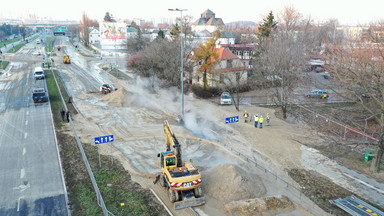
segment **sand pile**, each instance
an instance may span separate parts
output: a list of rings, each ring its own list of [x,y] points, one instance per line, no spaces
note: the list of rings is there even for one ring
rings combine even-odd
[[[203,173],[203,189],[204,193],[213,198],[219,201],[220,203],[225,204],[232,201],[248,199],[253,198],[265,196],[266,190],[263,183],[259,177],[251,175],[247,173],[239,167],[235,165],[231,164],[222,164],[211,169]]]
[[[280,196],[261,198],[250,199],[248,200],[234,201],[229,203],[224,206],[225,211],[230,215],[237,216],[241,216],[250,215],[259,216],[274,215],[285,212],[289,212],[295,209],[294,204],[288,197],[279,195]]]
[[[128,93],[125,89],[121,88],[117,90],[103,96],[101,100],[113,106],[122,107],[128,105],[128,99],[127,101]]]

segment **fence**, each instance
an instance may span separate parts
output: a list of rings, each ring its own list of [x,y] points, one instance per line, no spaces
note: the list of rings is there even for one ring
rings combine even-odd
[[[340,141],[348,141],[348,143],[363,144],[372,144],[378,142],[378,139],[376,138],[377,132],[367,130],[367,124],[366,122],[364,130],[358,129],[339,122],[335,120],[331,117],[324,114],[321,114],[314,111],[303,105],[297,105],[298,109],[297,113],[293,112],[300,121],[303,121],[311,126],[316,128],[316,130],[328,135],[332,136]]]
[[[109,212],[105,205],[104,201],[99,189],[93,173],[90,165],[84,150],[82,146],[82,144],[79,138],[73,122],[70,116],[69,116],[72,129],[73,129],[78,146],[85,164],[93,186],[97,196],[97,200],[98,204],[102,209],[104,216],[113,215],[111,212]],[[54,70],[52,70],[52,73],[56,83],[58,90],[64,106],[66,111],[67,109],[68,111],[64,98],[62,94],[56,78]]]

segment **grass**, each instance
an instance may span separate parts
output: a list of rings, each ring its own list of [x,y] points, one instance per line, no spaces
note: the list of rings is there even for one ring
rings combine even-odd
[[[56,37],[54,36],[52,36],[48,38],[46,42],[46,49],[47,53],[53,51],[54,49],[53,45],[55,41]]]
[[[0,69],[4,69],[8,66],[9,62],[10,61],[2,61],[2,63],[0,65]]]
[[[0,43],[0,48],[4,47],[4,44],[7,45],[18,41],[24,38],[22,37],[18,37],[10,40],[8,40],[1,42]]]
[[[7,54],[8,53],[15,53],[22,47],[27,43],[25,42],[23,42],[13,47],[12,49],[8,50]]]

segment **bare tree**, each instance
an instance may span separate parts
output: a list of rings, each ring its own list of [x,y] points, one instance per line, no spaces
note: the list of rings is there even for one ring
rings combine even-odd
[[[90,20],[86,13],[84,12],[83,11],[82,19],[80,23],[81,28],[82,36],[84,43],[85,46],[89,46],[89,34]]]
[[[369,37],[369,41],[350,41],[349,45],[341,48],[340,46],[334,47],[333,51],[329,57],[328,60],[330,64],[330,70],[335,73],[335,79],[343,87],[343,91],[338,93],[348,96],[347,97],[356,99],[359,105],[372,116],[374,117],[377,125],[378,141],[374,157],[370,168],[372,172],[379,172],[384,150],[384,79],[384,45],[378,41],[380,41],[380,33],[372,31],[365,37]],[[379,23],[374,27],[384,29],[383,23]]]

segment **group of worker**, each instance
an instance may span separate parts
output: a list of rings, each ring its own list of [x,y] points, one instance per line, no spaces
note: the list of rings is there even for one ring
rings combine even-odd
[[[269,126],[270,124],[270,116],[268,112],[266,118],[266,119],[263,118],[263,116],[258,114],[257,114],[253,116],[254,120],[254,124],[255,128],[263,128],[263,125],[265,119],[266,120],[266,125]],[[248,119],[249,115],[247,111],[245,109],[244,115],[243,115],[245,119],[245,122],[248,122]]]

